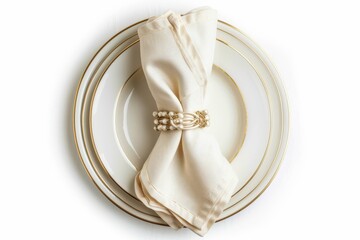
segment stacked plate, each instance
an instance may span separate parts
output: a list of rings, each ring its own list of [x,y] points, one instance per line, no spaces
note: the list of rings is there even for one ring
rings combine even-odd
[[[134,179],[155,143],[159,133],[154,131],[152,112],[157,108],[148,88],[141,66],[137,28],[147,20],[143,20],[128,27],[111,38],[95,55],[84,72],[77,89],[74,108],[74,133],[79,155],[88,174],[100,191],[117,206],[131,215],[148,222],[166,225],[152,210],[145,207],[134,195]],[[278,75],[270,61],[258,47],[246,36],[234,27],[220,20],[218,24],[217,42],[213,68],[207,96],[207,108],[211,114],[212,121],[210,129],[217,139],[224,155],[228,158],[239,177],[239,184],[230,201],[218,221],[233,215],[252,203],[269,185],[277,172],[285,150],[289,127],[288,107],[286,97]]]

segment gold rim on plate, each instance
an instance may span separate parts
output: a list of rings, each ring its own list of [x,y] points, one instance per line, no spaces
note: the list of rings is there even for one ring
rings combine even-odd
[[[98,153],[96,144],[93,137],[92,120],[91,118],[94,100],[98,87],[102,80],[107,70],[109,69],[113,62],[130,48],[136,44],[139,43],[139,39],[138,39],[131,43],[118,53],[107,65],[101,73],[99,78],[98,78],[94,88],[89,109],[90,109],[89,116],[89,120],[90,134],[92,146],[95,151],[96,156],[102,167],[108,176],[113,181],[124,191],[132,197],[138,201],[138,199],[133,196],[119,185],[113,178],[109,173],[104,165],[99,153]],[[269,136],[267,142],[267,146],[264,152],[262,159],[251,176],[245,181],[244,185],[239,188],[232,196],[234,196],[247,186],[247,185],[253,178],[261,167],[267,152],[270,140],[271,132],[272,131],[271,126],[271,115],[270,118],[270,125]],[[265,89],[268,101],[268,106],[270,110],[270,106],[269,99],[267,89],[262,78],[255,68],[247,58],[233,47],[231,45],[220,39],[217,39],[217,41],[229,47],[236,52],[241,56],[249,63],[256,73],[258,77],[261,81],[264,89]],[[218,66],[214,65],[221,69],[236,85],[242,97],[241,91],[238,86],[235,82],[233,78],[225,71]],[[230,206],[233,206],[249,195],[252,192],[250,192],[236,203]],[[241,143],[234,157],[236,157],[240,150],[242,145]],[[131,74],[125,82],[128,81],[133,74]],[[227,207],[225,210],[229,209],[231,207]],[[89,93],[87,92],[84,94],[86,95]],[[156,217],[158,216],[153,215]]]
[[[130,44],[132,45],[127,47],[130,47],[137,42],[132,43],[134,44]],[[124,49],[123,51],[125,51]],[[117,195],[116,193],[115,195]],[[98,172],[97,173],[98,175]],[[241,201],[241,200],[240,199],[240,201]]]
[[[91,60],[84,72],[83,76],[82,76],[77,89],[76,94],[74,106],[74,111],[73,126],[74,134],[76,145],[79,155],[86,170],[89,176],[93,181],[97,185],[93,178],[89,173],[83,161],[78,145],[75,128],[75,117],[76,103],[79,89],[83,78],[86,72],[93,61],[100,51],[113,39],[121,33],[130,28],[142,22],[147,20],[143,20],[126,28],[120,32],[115,35],[103,45]],[[266,189],[272,181],[278,170],[277,168],[274,174],[268,183],[265,187],[256,197],[243,207],[239,210],[231,214],[223,219],[224,219],[233,215],[240,211],[257,199]],[[252,190],[249,194],[255,190],[262,182],[267,175],[271,168],[274,162],[277,157],[278,151],[273,161],[268,170],[257,186]],[[136,217],[148,222],[155,223],[139,217],[131,213],[124,209],[113,201],[107,195],[106,197],[116,205],[126,212]],[[274,79],[272,72],[268,67],[263,61],[261,57],[252,49],[253,51],[265,65],[272,77]],[[220,29],[219,30],[224,32],[243,42],[246,46],[250,48],[247,44],[230,33]],[[113,51],[122,44],[136,35],[134,35],[129,37],[116,46]],[[111,53],[111,51],[99,64],[96,68],[96,72],[105,60]],[[276,81],[274,81],[277,91],[279,98],[281,99]],[[236,28],[224,22],[220,21],[226,25],[231,27],[238,31]],[[84,98],[87,96],[89,85],[87,88]],[[246,197],[246,196],[233,205],[231,207],[237,204]],[[98,185],[99,190],[106,195]],[[121,199],[120,200],[130,207],[126,202]],[[279,142],[281,143],[283,137],[281,137]],[[102,177],[97,174],[100,174],[96,171],[97,175],[101,178]],[[283,106],[281,104],[281,110],[283,110]],[[92,161],[91,162],[92,167],[94,168]],[[87,152],[88,157],[91,155]],[[93,73],[91,79],[92,79],[94,75]],[[116,197],[118,195],[113,193]],[[134,210],[139,211],[138,208]],[[159,225],[160,223],[155,222]],[[278,149],[279,151],[280,143]],[[283,119],[283,113],[282,116]],[[283,136],[283,130],[282,133]],[[107,186],[107,184],[104,185]]]
[[[89,122],[91,140],[93,149],[94,149],[96,156],[107,176],[119,187],[130,196],[139,202],[139,200],[133,196],[120,186],[111,176],[106,169],[97,150],[96,145],[94,141],[91,124],[91,115],[94,97],[97,89],[104,75],[113,62],[127,50],[139,42],[138,39],[131,43],[118,53],[110,62],[101,73],[100,76],[95,85],[90,105]],[[233,196],[242,190],[252,179],[258,171],[262,164],[268,148],[268,144],[266,148],[262,159],[252,175],[239,190],[234,193]],[[98,171],[95,171],[97,175],[103,183],[103,184],[107,186],[113,194],[123,201],[114,191],[111,187],[109,187],[105,180],[100,176]],[[249,63],[257,74],[263,85],[264,89],[267,87],[263,84],[263,80],[259,74],[249,60],[244,57],[242,53],[236,52],[239,54]],[[235,203],[229,207],[223,210],[226,210],[237,204],[249,195],[252,191]],[[155,215],[148,214],[138,209],[137,211],[146,215],[149,215],[153,217],[160,218]],[[234,50],[233,47],[222,40],[216,39],[220,42],[228,46]],[[270,128],[268,142],[269,143],[271,133],[271,125]],[[88,95],[88,91],[85,94],[86,97]],[[93,166],[93,163],[91,157],[90,159]],[[85,127],[83,123],[82,128]],[[83,116],[85,110],[83,110]],[[271,116],[270,121],[271,123]],[[268,104],[269,106],[269,101]]]

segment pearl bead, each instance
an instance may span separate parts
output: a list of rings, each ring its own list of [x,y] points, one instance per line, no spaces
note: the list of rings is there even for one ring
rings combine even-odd
[[[208,110],[203,110],[204,115],[205,114],[208,114]]]
[[[178,118],[183,118],[185,116],[181,113],[179,113],[177,114]]]
[[[184,125],[180,124],[177,126],[181,129],[184,127],[182,126]]]
[[[210,124],[210,122],[208,121],[206,121],[206,126],[209,126]]]
[[[159,120],[157,119],[155,119],[154,122],[154,124],[158,125],[159,124]]]
[[[208,115],[205,115],[205,120],[209,120],[210,119]]]
[[[171,130],[175,130],[176,128],[175,127],[171,125],[169,128]]]
[[[152,113],[153,117],[155,117],[159,114],[157,113],[159,112],[155,111]]]
[[[162,129],[162,125],[158,125],[157,128],[157,130],[161,130]]]
[[[168,113],[170,117],[174,116],[174,112],[171,111]]]
[[[156,132],[157,128],[155,125],[153,128]]]

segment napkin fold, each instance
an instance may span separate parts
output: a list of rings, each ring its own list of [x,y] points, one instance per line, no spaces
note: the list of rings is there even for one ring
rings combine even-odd
[[[135,192],[137,196],[148,208],[152,209],[170,226],[177,229],[185,226],[201,236],[206,233],[222,212],[225,206],[230,199],[238,180],[229,162],[222,154],[216,140],[209,132],[207,128],[198,128],[193,130],[180,130],[161,132],[155,145],[135,180]],[[177,112],[193,112],[206,109],[204,105],[204,98],[206,94],[206,87],[212,70],[217,28],[217,12],[210,8],[204,7],[193,10],[182,16],[170,11],[158,17],[151,18],[138,29],[142,67],[150,90],[159,110],[165,110]]]

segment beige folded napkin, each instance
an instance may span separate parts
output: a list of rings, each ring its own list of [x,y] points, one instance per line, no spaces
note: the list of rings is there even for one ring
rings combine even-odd
[[[203,236],[219,216],[230,199],[238,180],[229,162],[222,154],[215,138],[209,133],[208,128],[199,128],[192,130],[180,130],[161,132],[155,146],[135,180],[135,191],[137,196],[148,208],[152,209],[168,224],[174,228],[186,227],[198,234]],[[140,43],[142,67],[146,77],[148,85],[159,110],[167,110],[177,112],[193,112],[206,109],[204,102],[207,84],[211,73],[216,39],[217,19],[217,14],[215,10],[206,7],[194,10],[182,16],[170,11],[158,17],[154,17],[138,29]]]

